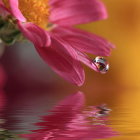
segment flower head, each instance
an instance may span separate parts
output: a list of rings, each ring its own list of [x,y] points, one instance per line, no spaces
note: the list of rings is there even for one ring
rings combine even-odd
[[[74,25],[86,23],[103,19],[107,18],[107,14],[104,4],[99,0],[80,0],[44,0],[0,0],[0,23],[3,22],[2,26],[0,30],[0,37],[2,41],[9,44],[21,40],[23,35],[29,40],[33,43],[40,56],[42,57],[47,64],[51,66],[54,71],[68,81],[80,86],[84,83],[85,76],[84,71],[81,65],[81,62],[85,64],[94,70],[99,72],[98,68],[94,65],[92,61],[85,53],[90,53],[96,55],[102,56],[106,56],[110,55],[111,48],[113,48],[112,44],[101,37],[98,36],[72,27]],[[7,30],[7,23],[9,26],[10,30]],[[3,32],[2,28],[8,32]]]
[[[50,114],[42,117],[42,122],[41,122],[34,124],[41,128],[37,130],[33,130],[33,133],[20,135],[31,140],[80,140],[89,140],[101,138],[107,138],[113,136],[117,135],[116,134],[112,129],[105,124],[105,123],[107,119],[107,114],[104,116],[98,116],[98,114],[100,114],[101,109],[99,109],[99,107],[94,106],[84,109],[84,97],[83,93],[79,92],[77,93],[72,95],[68,97],[62,101],[55,107],[50,112]]]

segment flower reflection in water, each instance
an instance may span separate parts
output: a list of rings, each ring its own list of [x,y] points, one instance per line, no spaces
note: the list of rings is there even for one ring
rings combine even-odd
[[[31,94],[14,94],[10,93],[6,94],[2,91],[5,84],[4,85],[6,77],[1,66],[0,73],[0,78],[1,76],[0,85],[0,123],[0,140],[14,139],[20,139],[19,136],[26,138],[30,140],[47,140],[51,139],[62,140],[86,140],[111,137],[117,134],[108,126],[106,124],[110,110],[104,104],[99,106],[92,106],[86,107],[84,106],[85,102],[85,98],[83,93],[79,92],[75,94],[69,96],[63,100],[56,106],[51,110],[50,109],[49,114],[42,117],[42,122],[35,123],[35,126],[40,128],[36,130],[32,130],[33,133],[23,134],[26,130],[23,128],[19,128],[20,122],[25,128],[27,121],[27,117],[31,119],[32,121],[36,122],[34,114],[42,115],[42,111],[39,109],[43,106],[46,107],[42,110],[46,110],[48,106],[49,95],[43,94],[36,95],[35,93]],[[28,129],[35,129],[31,125]],[[16,134],[21,134],[17,136]],[[17,129],[19,132],[17,133]],[[41,100],[41,105],[40,103]]]
[[[6,79],[6,75],[2,66],[1,64],[0,67],[0,118],[1,120],[2,115],[2,111],[3,111],[5,105],[6,99],[3,88],[4,88],[5,83]],[[2,121],[0,120],[0,123],[4,121]]]
[[[6,104],[6,96],[4,90],[4,88],[6,80],[6,75],[4,70],[1,64],[0,66],[0,140],[6,140],[10,138],[14,138],[12,134],[7,130],[3,128],[4,123],[5,125],[6,120],[4,118],[4,113],[3,112],[5,108]]]
[[[110,128],[106,123],[108,117],[107,117],[110,110],[105,105],[97,106],[84,107],[85,102],[85,98],[83,93],[79,92],[78,93],[71,95],[63,100],[49,112],[51,114],[42,117],[42,122],[39,122],[35,124],[36,126],[41,127],[37,130],[32,130],[33,133],[27,134],[22,134],[21,136],[30,140],[51,140],[49,139],[56,140],[87,140],[107,138],[118,135],[117,134],[117,133]]]

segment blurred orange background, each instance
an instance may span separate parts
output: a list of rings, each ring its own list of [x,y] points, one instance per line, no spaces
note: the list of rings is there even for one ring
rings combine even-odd
[[[109,104],[113,109],[111,117],[112,122],[111,123],[114,128],[120,132],[120,136],[109,139],[112,140],[140,140],[140,0],[103,0],[108,9],[109,17],[107,20],[101,21],[94,23],[78,26],[81,28],[93,32],[106,38],[116,45],[116,49],[113,51],[112,56],[109,57],[110,67],[110,71],[105,75],[101,75],[94,73],[87,69],[87,78],[85,86],[83,88],[87,96],[89,104],[96,103],[105,102]]]

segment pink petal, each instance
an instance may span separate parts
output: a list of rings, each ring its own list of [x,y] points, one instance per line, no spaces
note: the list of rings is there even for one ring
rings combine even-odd
[[[52,38],[52,40],[51,47],[45,48],[47,47],[36,47],[37,50],[40,55],[45,61],[48,65],[50,65],[54,71],[65,79],[72,83],[77,84],[75,85],[81,86],[83,83],[85,78],[84,71],[80,63],[77,59],[77,54],[73,48],[67,44],[62,41],[61,40]]]
[[[106,125],[95,125],[92,129],[91,127],[91,132],[89,134],[90,137],[94,139],[102,139],[109,138],[113,136],[117,136],[117,133],[116,132],[112,130],[113,129]]]
[[[77,94],[73,94],[69,96],[63,100],[56,106],[50,111],[48,111],[52,114],[44,116],[43,116],[42,120],[44,121],[42,122],[37,123],[35,124],[43,129],[35,130],[33,131],[35,132],[45,132],[56,130],[60,130],[58,131],[62,130],[63,131],[67,129],[69,124],[70,124],[72,120],[77,114],[77,113],[81,113],[80,112],[83,107],[85,102],[85,101],[84,97],[85,98],[83,93],[79,92],[75,93]]]
[[[33,42],[35,46],[40,47],[45,47],[50,45],[51,43],[50,37],[48,33],[46,31],[32,23],[24,23],[18,22],[19,29],[20,29],[24,36],[32,42]]]
[[[112,48],[114,47],[111,43],[101,37],[98,36],[79,29],[75,29],[70,27],[58,27],[54,28],[52,32],[56,35],[61,37],[62,39],[71,44],[71,46],[78,50],[79,51],[89,53],[96,55],[103,56],[109,56]]]
[[[52,114],[47,115],[42,118],[43,122],[40,122],[36,124],[38,126],[42,128],[43,129],[35,130],[32,131],[37,133],[26,134],[22,135],[23,137],[28,138],[30,139],[28,140],[47,140],[51,139],[58,140],[84,140],[99,139],[112,137],[117,135],[111,128],[104,124],[105,125],[99,125],[93,124],[94,122],[90,122],[89,116],[87,119],[87,116],[83,112],[84,98],[84,94],[80,92],[77,93],[72,95],[66,98],[59,103],[54,109],[50,111]],[[96,124],[96,119],[95,121]]]
[[[75,110],[81,110],[81,107],[83,107],[85,102],[85,98],[83,93],[79,91],[79,92],[76,93],[69,96],[60,102],[59,102],[58,106],[64,106],[62,107],[67,106],[69,106],[73,107],[73,110],[77,109]]]
[[[28,138],[28,140],[44,140],[44,138],[47,134],[47,132],[43,133],[44,132],[40,133],[36,133],[24,134],[18,135],[24,138]],[[46,138],[46,140],[47,140],[47,139]]]
[[[0,1],[0,16],[3,16],[4,17],[10,14],[11,14],[10,10],[5,7],[2,1]]]
[[[112,129],[105,125],[93,125],[95,126],[91,125],[91,127],[89,124],[90,127],[86,129],[82,130],[73,130],[69,131],[67,135],[72,136],[73,136],[72,140],[74,139],[75,140],[91,140],[100,139],[109,138],[113,136],[116,136],[116,134]]]
[[[80,61],[86,65],[90,68],[97,72],[99,72],[97,68],[92,62],[93,60],[88,57],[87,55],[80,52],[78,52],[78,57],[79,61]]]
[[[0,5],[3,5],[4,6],[3,2],[4,1],[0,0]]]
[[[22,22],[26,22],[26,20],[22,13],[21,12],[18,6],[19,6],[18,1],[19,0],[9,0],[11,11],[12,13],[15,17],[16,18],[20,21]]]
[[[37,124],[35,125],[44,127],[44,129],[40,129],[35,131],[37,133],[25,134],[19,135],[30,140],[42,140],[46,138],[46,140],[50,140],[49,139],[52,135],[50,134],[53,134],[53,136],[58,135],[57,137],[62,134],[61,133],[60,130],[57,132],[58,129],[63,129],[61,130],[64,131],[66,130],[64,129],[68,123],[70,123],[72,118],[81,110],[85,102],[84,98],[85,98],[83,93],[79,92],[76,93],[69,96],[63,100],[52,110],[50,112],[54,113],[53,114],[45,116],[43,116],[43,118],[44,122],[37,123]],[[56,131],[56,135],[55,133]],[[58,137],[57,139],[59,139]]]
[[[63,25],[73,25],[86,23],[99,20],[104,19],[107,17],[107,13],[105,7],[101,1],[97,0],[87,0],[89,1],[83,0],[69,0],[65,1],[55,0],[51,0],[50,2],[51,8],[50,12],[51,12],[50,18],[50,22],[52,22],[56,24]]]

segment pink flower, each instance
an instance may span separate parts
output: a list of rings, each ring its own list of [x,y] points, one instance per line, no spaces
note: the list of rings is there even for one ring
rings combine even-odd
[[[103,19],[107,18],[107,13],[105,7],[101,1],[97,0],[53,0],[44,0],[36,1],[32,0],[28,1],[24,0],[0,0],[0,7],[1,5],[0,11],[4,11],[0,15],[6,16],[8,12],[17,20],[12,22],[18,25],[18,29],[22,32],[25,37],[31,41],[34,45],[39,54],[50,67],[58,74],[70,82],[80,86],[84,83],[85,75],[81,62],[85,64],[94,70],[99,72],[96,66],[92,64],[92,60],[84,53],[90,53],[95,55],[106,56],[110,55],[111,48],[113,48],[112,44],[101,37],[98,36],[72,27],[74,25],[86,23]]]
[[[116,132],[112,131],[112,129],[105,124],[107,117],[106,115],[101,117],[101,115],[99,118],[98,114],[100,114],[101,109],[98,108],[94,106],[95,107],[90,107],[85,110],[84,109],[84,105],[85,101],[84,96],[85,95],[80,92],[77,93],[72,95],[68,97],[59,103],[54,109],[50,111],[50,114],[42,117],[43,122],[36,123],[36,125],[40,127],[41,128],[37,130],[33,130],[34,133],[26,134],[22,134],[21,136],[30,140],[89,140],[101,138],[106,138],[111,137],[116,135]]]

